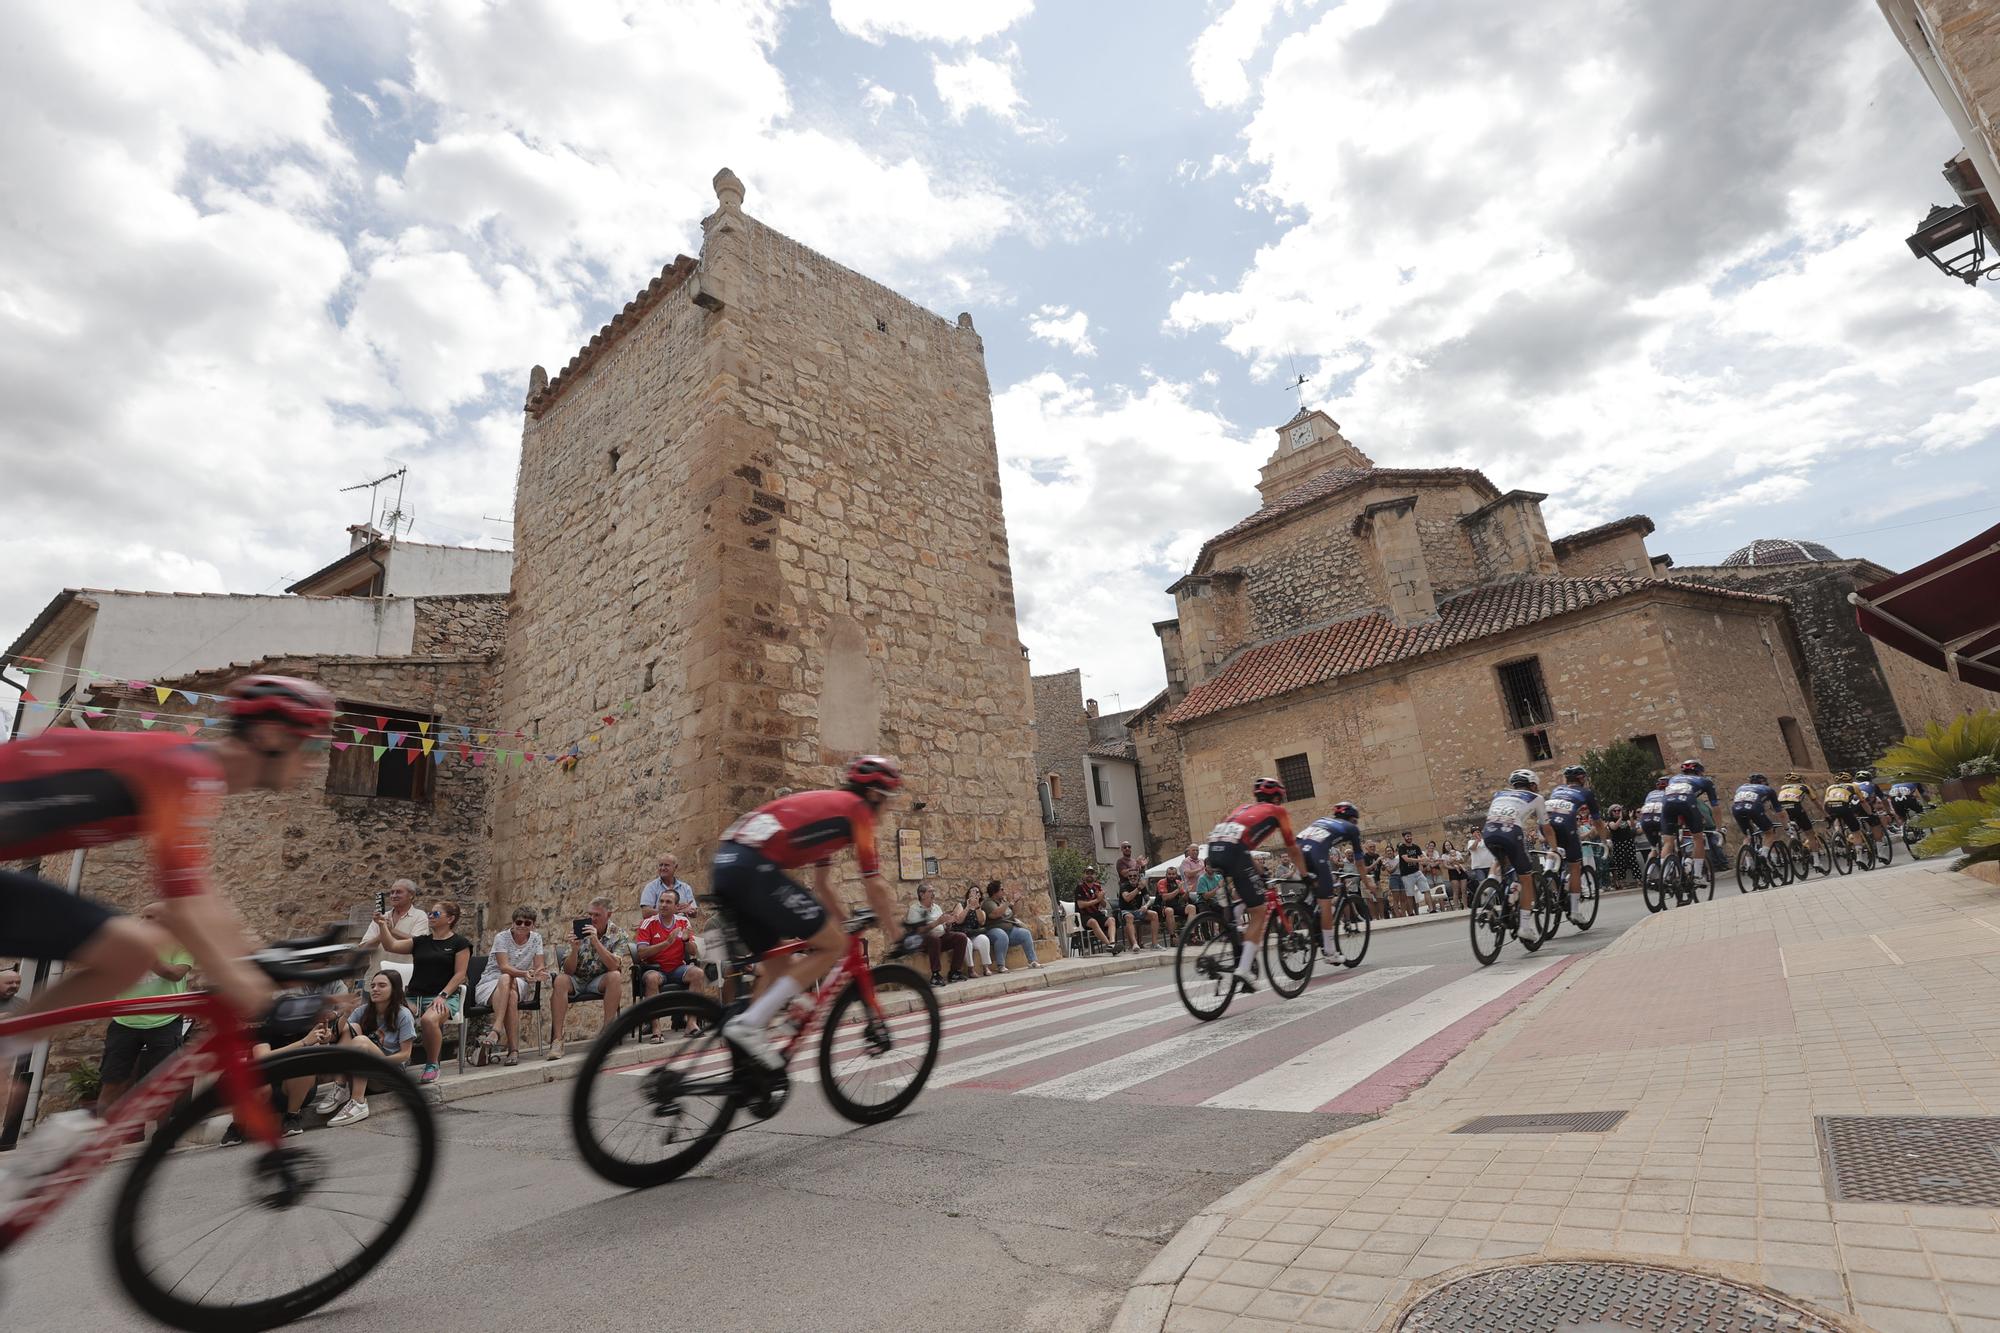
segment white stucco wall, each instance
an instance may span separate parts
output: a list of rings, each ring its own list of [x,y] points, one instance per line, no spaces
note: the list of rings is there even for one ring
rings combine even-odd
[[[1119,856],[1119,841],[1131,841],[1137,854],[1143,860],[1147,853],[1144,839],[1137,765],[1131,761],[1086,757],[1086,779],[1090,777],[1090,768],[1100,769],[1107,802],[1099,803],[1094,783],[1087,781],[1086,792],[1089,808],[1095,859],[1102,865],[1114,865]],[[1101,828],[1106,820],[1113,824],[1113,836],[1106,847]]]
[[[400,597],[504,593],[510,592],[512,554],[507,551],[397,543],[392,546],[384,562],[386,573],[384,593],[391,597]]]

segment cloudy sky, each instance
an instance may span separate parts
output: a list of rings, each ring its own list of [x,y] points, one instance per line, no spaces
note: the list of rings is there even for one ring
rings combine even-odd
[[[5,207],[0,209],[1,643],[64,585],[271,592],[336,555],[367,501],[337,488],[407,464],[417,540],[497,544],[506,536],[527,367],[559,364],[662,263],[694,247],[716,167],[738,171],[756,215],[948,315],[972,310],[987,347],[1024,636],[1039,671],[1079,665],[1106,706],[1140,704],[1162,679],[1151,625],[1203,538],[1255,507],[1252,482],[1293,402],[1290,375],[1382,464],[1481,466],[1498,485],[1544,490],[1556,534],[1638,510],[1660,524],[1652,548],[1700,564],[1755,536],[1805,536],[1900,567],[2000,519],[2000,304],[1914,261],[1901,239],[1947,190],[1936,172],[1959,145],[1871,1],[1346,0],[807,0],[70,2],[13,5],[0,57]]]

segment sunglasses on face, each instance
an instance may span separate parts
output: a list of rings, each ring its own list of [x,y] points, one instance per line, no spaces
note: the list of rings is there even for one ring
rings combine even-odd
[[[535,923],[532,918],[514,918],[513,925],[531,925]]]

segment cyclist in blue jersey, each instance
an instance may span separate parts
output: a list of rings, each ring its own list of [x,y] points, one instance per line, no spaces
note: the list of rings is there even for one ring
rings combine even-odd
[[[1706,856],[1719,844],[1719,836],[1714,833],[1713,807],[1720,801],[1714,781],[1705,776],[1705,765],[1696,759],[1683,762],[1679,773],[1668,778],[1662,805],[1662,825],[1670,843],[1682,826],[1692,832]]]
[[[1762,838],[1753,837],[1753,832],[1767,834],[1775,827],[1771,812],[1783,813],[1777,794],[1764,773],[1754,772],[1735,791],[1732,798],[1732,814],[1740,830],[1755,847],[1760,858],[1768,858],[1768,850]]]
[[[1551,845],[1559,846],[1566,861],[1570,910],[1577,911],[1581,889],[1582,849],[1579,824],[1586,812],[1594,823],[1603,818],[1596,796],[1588,784],[1588,772],[1582,765],[1572,765],[1564,770],[1563,781],[1554,787],[1545,801],[1548,823],[1556,835]]]
[[[1906,821],[1920,815],[1929,797],[1925,786],[1922,782],[1913,780],[1896,780],[1891,783],[1888,793],[1888,800],[1895,814]]]
[[[1520,769],[1510,774],[1509,787],[1496,792],[1489,806],[1482,831],[1482,841],[1497,863],[1510,864],[1515,870],[1520,893],[1521,919],[1532,919],[1536,899],[1536,882],[1533,866],[1527,848],[1524,827],[1539,827],[1545,840],[1551,843],[1556,841],[1556,831],[1547,823],[1545,803],[1539,792],[1539,779],[1532,770]]]
[[[1662,776],[1657,778],[1654,789],[1647,794],[1638,809],[1636,818],[1639,826],[1649,843],[1651,859],[1659,859],[1662,846],[1661,825],[1665,795],[1668,779]]]
[[[1329,815],[1315,820],[1298,833],[1298,843],[1307,863],[1307,873],[1312,882],[1322,928],[1322,956],[1330,963],[1340,963],[1336,942],[1335,908],[1340,896],[1338,877],[1331,861],[1331,853],[1338,844],[1347,844],[1354,865],[1358,867],[1363,859],[1362,841],[1358,826],[1360,811],[1352,803],[1341,801],[1332,806]]]
[[[1878,834],[1886,838],[1881,812],[1886,803],[1886,796],[1874,780],[1873,769],[1862,768],[1855,771],[1855,784],[1861,795],[1866,820]]]

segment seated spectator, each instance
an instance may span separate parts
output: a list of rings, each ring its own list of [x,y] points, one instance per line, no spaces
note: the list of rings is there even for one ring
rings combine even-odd
[[[982,908],[988,937],[992,942],[997,972],[1006,972],[1005,960],[1010,947],[1020,947],[1031,970],[1042,967],[1037,958],[1032,933],[1017,919],[1012,899],[1014,893],[995,880],[989,882]]]
[[[274,1054],[318,1048],[336,1042],[345,1025],[339,1011],[345,995],[327,994],[325,1008],[314,1026],[299,1038],[282,1046],[259,1040],[252,1045],[252,1060],[260,1062]],[[281,1118],[281,1136],[290,1137],[304,1132],[303,1111],[308,1099],[313,1096],[315,1080],[311,1075],[284,1080],[281,1086],[270,1089],[270,1105]],[[223,1146],[240,1145],[246,1137],[233,1117],[220,1141]],[[339,1090],[339,1084],[328,1083],[327,1090]]]
[[[538,917],[533,907],[521,906],[513,911],[511,927],[495,933],[486,966],[475,989],[475,1003],[492,1008],[492,1026],[502,1045],[501,1063],[506,1066],[518,1065],[520,1006],[528,997],[530,985],[547,980],[543,936],[534,928]]]
[[[917,891],[917,896],[905,916],[905,924],[920,937],[931,966],[931,985],[940,986],[960,979],[964,973],[967,936],[944,921],[946,914],[936,901],[935,889],[930,883],[921,883]]]
[[[401,974],[386,968],[377,971],[369,978],[365,1000],[348,1014],[338,1043],[357,1047],[397,1065],[407,1064],[416,1036],[416,1024],[405,998]],[[331,1116],[328,1127],[341,1127],[367,1118],[369,1110],[367,1103],[368,1079],[343,1076],[322,1087],[313,1109]]]
[[[1075,904],[1079,918],[1088,935],[1115,955],[1120,952],[1119,943],[1114,937],[1106,905],[1105,889],[1095,871],[1087,870],[1079,884]]]
[[[642,922],[634,934],[632,950],[637,965],[641,998],[650,998],[670,987],[681,987],[696,995],[707,994],[707,980],[701,967],[690,959],[689,950],[694,935],[693,922],[675,907],[679,899],[661,896],[659,908]],[[652,1026],[651,1040],[657,1044],[666,1040],[655,1022]]]
[[[133,1083],[144,1079],[182,1045],[182,1017],[174,1014],[117,1016],[106,1028],[98,1106],[100,1116],[114,1106]],[[174,948],[158,957],[149,973],[119,998],[158,997],[187,993],[194,960],[184,949]],[[158,927],[165,915],[165,906],[157,899],[147,902],[138,915]]]
[[[604,1009],[600,1025],[614,1018],[622,1004],[622,960],[630,954],[628,942],[611,919],[612,901],[600,896],[591,900],[586,917],[572,923],[573,942],[560,948],[552,1009],[552,1042],[544,1058],[554,1061],[564,1056],[565,1019],[568,1007],[573,998],[602,999]]]
[[[1197,880],[1195,900],[1198,909],[1219,905],[1219,896],[1222,892],[1224,881],[1220,873],[1210,868],[1204,861],[1201,872]]]
[[[408,984],[410,1002],[418,1016],[424,1056],[419,1081],[426,1086],[437,1081],[444,1026],[458,1022],[464,999],[464,987],[471,955],[471,942],[456,931],[461,912],[458,902],[440,899],[427,913],[428,934],[411,938],[380,913],[375,923],[383,928],[384,947],[394,954],[409,956],[413,965]]]
[[[0,1005],[11,1004],[18,993],[21,983],[21,976],[18,966],[10,966],[0,970]]]
[[[967,942],[967,976],[986,976],[993,974],[992,944],[985,931],[983,912],[980,905],[982,900],[977,886],[970,886],[962,903],[944,915],[945,924],[965,935]]]
[[[377,922],[385,916],[406,938],[415,938],[429,933],[427,913],[413,904],[417,886],[410,879],[397,879],[381,897],[385,904],[376,914],[377,921],[371,923],[357,946],[363,950],[374,947],[378,950],[374,966],[396,972],[407,983],[413,967],[407,953],[399,956],[387,948],[385,929]]]
[[[1143,922],[1148,928],[1153,947],[1160,948],[1159,917],[1149,904],[1149,894],[1142,879],[1121,879],[1116,908],[1118,919],[1121,924],[1127,947],[1136,952],[1140,947],[1138,925]]]
[[[670,891],[678,902],[672,909],[694,921],[697,917],[694,888],[678,877],[679,862],[676,856],[670,853],[661,857],[657,866],[657,877],[642,888],[639,903],[642,914],[650,914],[658,910],[665,895]]]
[[[1170,872],[1153,881],[1154,895],[1152,905],[1158,916],[1159,929],[1168,940],[1178,940],[1180,928],[1193,918],[1194,908],[1191,896],[1183,885],[1177,873]]]

